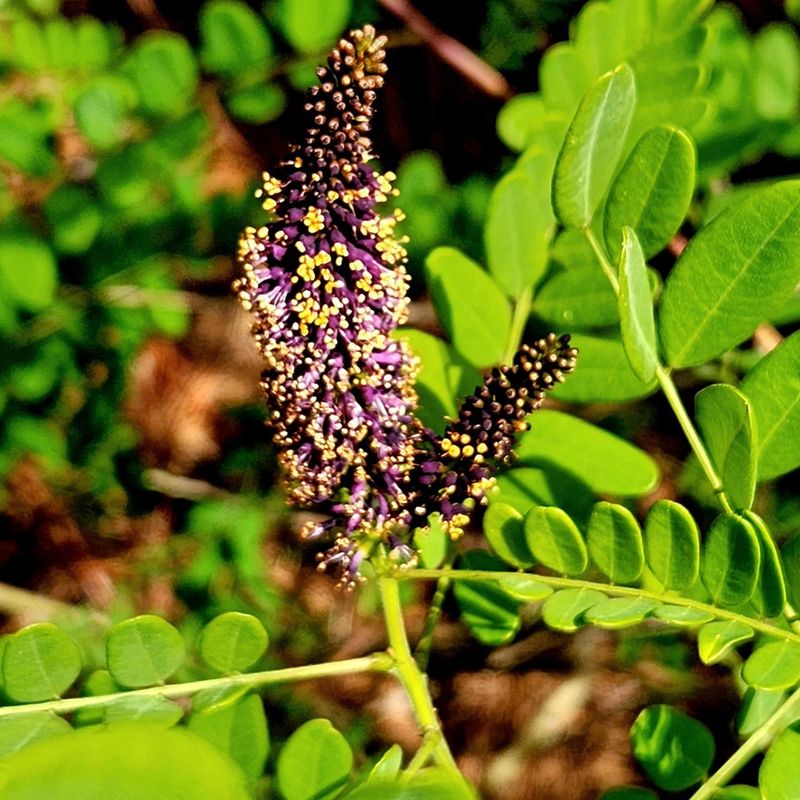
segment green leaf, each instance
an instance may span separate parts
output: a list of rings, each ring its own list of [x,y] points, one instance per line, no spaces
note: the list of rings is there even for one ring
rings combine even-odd
[[[119,76],[103,75],[86,84],[76,96],[73,107],[76,124],[89,143],[102,150],[108,149],[121,141],[125,133],[128,111],[133,104],[132,97],[133,90],[129,83]]]
[[[535,184],[521,169],[515,169],[502,178],[496,186],[490,198],[485,233],[485,242],[489,271],[510,297],[516,298],[526,289],[532,286],[542,275],[547,265],[549,253],[548,245],[554,229],[554,221],[550,204],[549,187]]]
[[[2,653],[2,674],[5,694],[15,702],[30,703],[58,698],[66,692],[78,677],[82,666],[80,653],[74,642],[55,625],[48,623],[37,623],[24,628],[8,638]]]
[[[716,800],[765,800],[756,787],[745,785],[732,785],[719,789],[716,793]]]
[[[591,607],[585,614],[586,621],[602,628],[611,629],[619,629],[637,624],[649,616],[652,611],[660,605],[655,601],[642,598],[615,597],[603,601]]]
[[[800,181],[782,181],[753,192],[729,206],[695,236],[669,275],[661,299],[659,321],[659,332],[668,363],[673,367],[688,367],[703,363],[719,355],[747,338],[761,321],[790,297],[800,278]]]
[[[542,128],[542,119],[545,113],[544,105],[539,95],[529,93],[516,95],[503,105],[498,115],[496,123],[498,136],[509,149],[521,152],[530,144],[531,140]]]
[[[570,343],[579,350],[580,366],[565,382],[557,385],[552,392],[555,397],[568,402],[621,402],[645,397],[653,392],[657,385],[655,381],[644,383],[632,371],[620,340],[582,334],[574,334]]]
[[[122,695],[119,699],[113,700],[102,709],[102,719],[103,723],[128,722],[144,722],[166,728],[172,727],[182,719],[184,711],[180,705],[165,698],[156,696],[128,697]]]
[[[596,590],[583,588],[575,588],[558,591],[545,600],[542,610],[542,619],[550,627],[556,630],[571,633],[586,624],[585,615],[588,610],[607,599],[605,595]]]
[[[520,628],[519,609],[519,601],[493,581],[458,580],[454,582],[453,593],[459,606],[462,619],[479,642],[491,646],[497,646],[512,640]],[[463,569],[502,570],[504,565],[484,551],[472,550],[464,554],[458,566]]]
[[[447,555],[451,539],[445,531],[440,513],[435,513],[428,516],[428,526],[424,528],[418,528],[414,533],[414,546],[420,558],[421,563],[424,568],[433,569],[438,568],[442,563]]]
[[[407,773],[403,774],[399,782],[395,779],[384,779],[377,781],[369,781],[343,796],[343,800],[477,800],[477,795],[466,780],[460,778],[441,768],[424,768],[409,778]]]
[[[630,731],[634,756],[654,783],[660,788],[674,792],[680,791],[699,782],[707,773],[714,757],[715,745],[713,736],[705,725],[668,705],[655,705],[645,709],[639,714]]]
[[[565,511],[556,507],[538,506],[531,509],[524,518],[525,537],[531,553],[543,565],[562,575],[576,575],[584,572],[588,565],[588,554],[582,535],[575,524]]]
[[[483,521],[483,528],[484,534],[492,549],[498,556],[508,563],[517,567],[526,568],[532,566],[535,560],[527,545],[523,523],[523,515],[506,503],[498,502],[492,504],[486,511]]]
[[[253,781],[262,774],[269,750],[268,728],[262,701],[259,696],[250,694],[234,704],[218,710],[190,714],[188,722],[188,729],[207,741],[238,764],[249,780]]]
[[[789,600],[793,607],[797,608],[800,607],[800,534],[797,534],[784,544],[781,550],[781,559],[786,577],[786,586],[789,596]]]
[[[402,766],[403,756],[403,750],[398,744],[394,744],[384,753],[371,769],[367,782],[369,783],[382,780],[395,780],[398,776],[400,770]]]
[[[665,605],[657,608],[653,613],[656,618],[673,625],[692,627],[709,622],[714,619],[714,614],[703,610],[690,607],[675,605]]]
[[[140,800],[144,798],[173,798],[177,800],[249,800],[242,773],[233,763],[200,738],[181,728],[163,729],[147,723],[127,723],[111,726],[93,726],[34,743],[0,761],[0,795],[6,800],[30,800],[47,797],[62,800]]]
[[[173,116],[185,109],[194,93],[198,83],[198,70],[193,51],[186,40],[178,34],[165,31],[149,31],[138,39],[131,52],[128,64],[128,70],[138,89],[142,107],[155,116]]]
[[[542,58],[540,66],[540,86],[547,107],[557,109],[572,115],[582,99],[592,78],[582,57],[572,46],[566,43],[559,43],[547,49]]]
[[[285,92],[276,84],[259,84],[233,91],[226,97],[226,104],[232,115],[238,119],[253,124],[264,124],[278,118],[284,111],[286,104]]]
[[[191,707],[192,711],[197,713],[218,711],[236,704],[249,691],[249,687],[241,685],[223,685],[225,686],[211,688],[202,690],[192,697]]]
[[[0,234],[0,293],[21,309],[34,312],[44,309],[53,302],[58,279],[56,261],[50,249],[44,241],[23,232],[9,232]]]
[[[800,331],[797,331],[782,342],[749,371],[740,385],[740,389],[750,401],[756,419],[758,434],[758,477],[762,480],[773,478],[797,468],[800,464],[800,449],[796,446],[800,438]]]
[[[757,689],[776,691],[791,688],[800,681],[800,644],[788,641],[773,641],[761,646],[752,653],[743,666],[742,677],[747,683]]]
[[[733,607],[745,602],[752,596],[758,579],[761,557],[758,539],[752,526],[742,517],[731,514],[724,514],[717,517],[712,525],[704,544],[701,562],[701,578],[715,604],[725,607]]]
[[[750,627],[736,620],[710,622],[698,631],[698,651],[700,659],[703,663],[709,665],[717,663],[726,657],[731,650],[752,638],[754,633]]]
[[[640,576],[644,566],[644,557],[642,535],[639,525],[632,513],[625,507],[605,501],[601,501],[595,505],[590,518],[587,536],[589,552],[593,560],[602,571],[615,583],[631,583]]]
[[[440,321],[450,337],[454,347],[466,360],[477,367],[491,366],[500,362],[506,349],[511,322],[511,311],[503,292],[477,264],[455,248],[438,247],[427,257],[426,266],[429,289]]]
[[[207,70],[229,78],[247,74],[263,74],[272,55],[272,43],[262,18],[245,3],[240,0],[213,0],[204,5],[200,14],[200,61]]]
[[[541,409],[532,419],[532,429],[522,434],[515,450],[520,463],[541,465],[554,464],[573,475],[597,493],[621,496],[640,496],[648,493],[657,485],[660,477],[656,463],[644,452],[621,438],[575,416],[548,409]]]
[[[507,592],[513,597],[523,602],[537,602],[548,597],[553,593],[553,589],[548,585],[536,580],[535,577],[527,575],[512,575],[502,578],[499,582],[500,587]]]
[[[582,99],[571,123],[556,164],[553,188],[553,206],[560,221],[567,226],[581,227],[590,224],[595,211],[605,195],[623,150],[626,136],[635,109],[636,93],[633,71],[626,65],[622,65],[613,71],[602,76],[589,87]]]
[[[765,691],[748,687],[743,695],[740,707],[737,713],[735,727],[740,737],[748,737],[758,729],[783,703],[786,698],[786,693],[779,691]]]
[[[522,514],[526,513],[535,505],[559,506],[569,513],[573,518],[582,522],[588,519],[595,498],[586,486],[572,475],[553,465],[549,465],[544,469],[522,467],[509,470],[500,475],[497,482],[498,492],[490,494],[489,503],[502,502],[509,504]]]
[[[316,54],[321,50],[327,50],[346,25],[351,13],[351,0],[278,0],[276,18],[283,34],[289,43],[302,53]]]
[[[773,24],[761,29],[753,41],[754,71],[754,85],[752,94],[756,111],[764,118],[770,120],[793,120],[798,111],[798,94],[800,94],[800,48],[797,35],[789,25]]]
[[[579,265],[551,273],[537,289],[534,304],[534,311],[537,317],[552,328],[571,331],[607,327],[617,324],[619,319],[616,296],[606,277],[595,263]]]
[[[668,590],[681,590],[690,587],[698,578],[700,559],[700,540],[698,528],[690,512],[681,504],[668,500],[659,500],[651,508],[645,521],[644,542],[647,564],[654,575],[664,586]]]
[[[121,686],[134,688],[161,684],[181,666],[185,655],[185,645],[178,631],[166,621],[153,615],[141,615],[118,623],[109,632],[106,644],[107,667],[112,676]]]
[[[632,228],[625,226],[622,231],[622,247],[619,266],[619,312],[621,327],[621,337],[627,358],[633,372],[644,384],[654,379],[657,362],[657,351],[654,316],[647,270],[641,246],[635,232]]]
[[[205,662],[215,670],[227,674],[244,671],[250,667],[262,656],[268,645],[268,634],[259,620],[252,615],[236,612],[228,612],[220,615],[209,622],[201,633],[199,644],[200,652]]]
[[[72,255],[84,253],[94,241],[102,226],[102,215],[94,198],[85,190],[72,184],[64,183],[54,190],[44,203],[44,212],[51,229],[54,246],[61,252]]]
[[[36,741],[70,732],[72,728],[68,722],[52,712],[34,712],[21,716],[0,718],[0,756],[5,756],[23,748]]]
[[[800,732],[792,727],[784,731],[773,741],[766,754],[759,770],[759,786],[763,800],[793,800],[800,795],[800,771],[796,768],[800,760]]]
[[[700,430],[712,460],[721,478],[725,492],[736,509],[748,509],[753,503],[757,471],[756,432],[754,415],[748,400],[739,390],[727,384],[715,384],[700,391],[695,398],[695,413]]]
[[[613,259],[618,257],[623,228],[627,226],[635,231],[645,259],[651,258],[668,244],[685,218],[695,187],[696,152],[691,139],[683,130],[670,125],[661,125],[646,131],[629,155],[612,185],[605,208],[603,231],[607,248]]]
[[[327,800],[336,796],[347,782],[353,763],[353,757],[350,747],[344,737],[331,724],[327,719],[315,719],[304,724],[292,734],[279,755],[276,768],[276,783],[285,800]]]
[[[752,526],[759,540],[761,555],[761,563],[758,582],[751,601],[757,612],[764,617],[772,618],[780,616],[783,612],[786,601],[786,584],[779,552],[771,534],[763,520],[753,512],[747,511],[743,515]]]

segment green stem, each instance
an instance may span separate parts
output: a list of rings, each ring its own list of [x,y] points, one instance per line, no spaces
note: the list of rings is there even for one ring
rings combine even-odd
[[[446,574],[452,580],[491,581],[495,582],[511,577],[529,576],[534,581],[558,588],[581,588],[599,591],[611,596],[651,599],[661,604],[676,605],[691,608],[713,614],[715,618],[739,622],[755,630],[777,639],[800,643],[800,634],[790,630],[786,630],[736,612],[703,603],[699,601],[677,595],[673,597],[645,590],[638,587],[627,587],[578,579],[508,571],[492,571],[461,569],[451,571],[435,569],[414,569],[395,573],[396,580],[437,580]]]
[[[800,689],[797,689],[776,712],[763,723],[718,769],[691,797],[690,800],[707,800],[715,795],[718,789],[724,786],[758,753],[765,749],[777,735],[795,719],[800,711]]]
[[[390,649],[389,651],[394,660],[394,671],[406,690],[418,723],[423,733],[425,747],[430,747],[431,754],[436,763],[460,777],[460,773],[443,734],[428,688],[426,676],[421,672],[412,656],[405,628],[399,592],[399,585],[395,577],[379,577],[379,586]]]
[[[511,363],[516,352],[519,349],[525,326],[530,315],[532,303],[532,287],[524,289],[517,299],[515,305],[505,353],[503,357],[503,363],[507,364]]]
[[[732,513],[733,509],[724,491],[723,484],[712,463],[709,455],[682,401],[668,369],[658,361],[656,368],[656,378],[707,478],[725,512]],[[620,291],[618,278],[594,232],[587,225],[582,230],[596,257],[599,264],[609,281],[616,295],[619,296]]]
[[[101,706],[117,701],[122,698],[154,696],[168,698],[191,696],[203,690],[239,686],[254,688],[276,684],[346,675],[362,672],[390,672],[394,666],[394,661],[388,654],[381,652],[353,659],[245,674],[240,674],[190,682],[157,686],[98,696],[69,698],[21,705],[0,707],[0,718],[34,712],[51,711],[60,714],[66,714],[83,708]]]
[[[416,647],[415,656],[416,662],[420,670],[424,672],[426,670],[432,645],[435,628],[441,616],[443,603],[451,582],[449,575],[444,575],[438,579],[435,591],[425,622],[422,634]]]

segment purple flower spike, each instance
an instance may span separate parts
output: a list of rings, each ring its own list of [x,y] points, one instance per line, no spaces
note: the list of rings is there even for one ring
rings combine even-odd
[[[404,341],[391,338],[392,332],[407,319],[406,251],[393,232],[401,213],[382,217],[375,207],[392,194],[393,173],[379,174],[369,165],[371,144],[368,137],[376,92],[383,84],[385,39],[367,25],[341,40],[317,75],[321,84],[309,90],[305,106],[307,133],[303,144],[294,147],[273,173],[265,173],[260,198],[275,220],[258,229],[247,228],[240,241],[239,258],[244,274],[235,287],[243,306],[253,315],[252,333],[266,364],[261,381],[271,410],[269,418],[290,502],[311,507],[328,518],[308,525],[305,535],[310,539],[333,537],[333,545],[319,557],[321,569],[335,569],[345,587],[356,586],[361,562],[382,541],[391,561],[407,569],[417,562],[409,542],[412,529],[426,526],[428,515],[438,511],[452,536],[460,535],[474,501],[482,501],[493,484],[493,471],[509,459],[516,433],[525,427],[525,416],[541,405],[544,392],[574,368],[576,351],[553,334],[519,350],[511,366],[498,367],[464,404],[442,438],[423,426],[414,415],[418,400],[414,387],[417,363]]]
[[[254,316],[252,331],[266,364],[262,382],[272,413],[270,418],[290,501],[334,514],[340,535],[324,563],[336,563],[348,576],[358,548],[349,539],[366,532],[379,537],[402,516],[406,498],[404,486],[413,460],[414,440],[419,426],[413,414],[417,401],[414,385],[416,362],[404,342],[389,338],[391,333],[407,316],[406,252],[393,233],[400,213],[384,218],[374,208],[391,194],[393,173],[379,174],[369,164],[371,143],[368,136],[376,90],[383,85],[385,39],[368,26],[342,39],[318,74],[321,83],[307,92],[307,136],[271,174],[264,173],[263,206],[277,218],[259,229],[246,229],[240,243],[239,260],[245,272],[236,287],[242,303]]]

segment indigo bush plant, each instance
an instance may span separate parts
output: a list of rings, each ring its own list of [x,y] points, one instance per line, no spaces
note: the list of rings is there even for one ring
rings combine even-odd
[[[248,316],[261,361],[267,421],[285,500],[305,513],[302,540],[337,585],[336,602],[376,589],[388,646],[366,655],[290,666],[271,656],[270,639],[283,635],[263,593],[250,612],[227,608],[181,630],[154,614],[87,615],[73,608],[60,626],[40,621],[1,638],[0,797],[146,797],[423,800],[522,796],[511,772],[475,785],[461,773],[427,677],[441,615],[457,616],[481,645],[497,648],[537,625],[568,635],[590,626],[653,641],[671,629],[738,692],[738,714],[713,730],[680,695],[642,708],[630,726],[630,747],[640,780],[636,786],[598,786],[604,800],[651,800],[660,796],[779,800],[800,796],[800,513],[796,486],[800,467],[800,180],[793,178],[800,96],[800,43],[792,25],[778,22],[750,35],[731,7],[702,0],[595,0],[582,8],[565,41],[542,54],[537,93],[515,95],[500,110],[497,133],[515,155],[488,197],[482,253],[437,245],[424,260],[424,285],[437,319],[427,330],[410,329],[405,219],[394,199],[397,176],[374,165],[372,124],[387,71],[386,39],[367,23],[339,40],[304,97],[304,137],[264,176],[257,194],[267,218],[246,228],[239,242],[236,293]],[[328,718],[305,720],[272,749],[271,687],[360,673],[397,678],[419,729],[418,749],[407,755],[398,744],[368,759]],[[219,0],[204,7],[202,64],[218,75],[231,113],[265,103],[264,70],[216,35],[223,28],[262,54],[267,30],[248,5]],[[193,513],[198,531],[226,531],[226,548],[257,540],[265,517],[254,502],[254,525],[220,505]],[[0,277],[13,288],[15,322],[52,301],[23,294],[8,265],[35,239],[0,239]],[[421,635],[412,651],[403,611],[404,591],[427,582],[434,586]],[[685,450],[667,457],[658,442],[664,428],[681,432]],[[239,564],[252,586],[262,568],[251,546]],[[758,182],[744,179],[767,153],[777,174]],[[219,568],[214,542],[201,551],[212,566],[190,567],[196,579]],[[148,122],[173,114],[150,97],[143,105]],[[285,36],[292,40],[292,2],[281,3]],[[39,597],[39,612],[58,607]]]

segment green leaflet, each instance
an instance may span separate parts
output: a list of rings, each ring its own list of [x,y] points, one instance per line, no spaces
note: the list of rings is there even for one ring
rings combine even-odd
[[[580,227],[588,225],[607,190],[623,149],[626,135],[636,105],[636,91],[633,71],[626,65],[621,65],[613,71],[603,75],[589,87],[581,101],[571,123],[556,164],[553,188],[553,206],[560,221],[567,226]]]
[[[621,402],[645,397],[653,392],[657,385],[655,381],[646,383],[640,380],[631,369],[621,341],[616,338],[607,338],[585,334],[575,334],[572,338],[572,344],[579,349],[580,366],[566,381],[553,389],[553,396],[568,402]]]
[[[268,645],[268,635],[261,622],[252,615],[235,612],[227,612],[211,620],[202,631],[199,644],[200,652],[207,664],[217,671],[227,674],[243,671],[250,667],[261,657]]]
[[[185,657],[185,645],[178,631],[162,618],[151,615],[142,615],[120,622],[112,628],[107,637],[106,652],[108,669],[112,676],[121,686],[135,688],[162,683],[178,669]]]
[[[688,510],[674,501],[660,500],[652,506],[645,521],[644,536],[644,545],[648,567],[667,590],[673,589],[679,590],[688,588],[695,582],[699,574],[700,552],[700,538],[696,523]]]
[[[757,432],[751,405],[745,396],[735,388],[727,384],[715,384],[702,390],[695,396],[695,406],[697,421],[715,467],[721,478],[725,492],[737,510],[749,509],[753,502],[757,471]]]
[[[603,501],[595,504],[589,523],[587,536],[589,551],[594,562],[609,578],[613,583],[633,583],[640,575],[644,566],[644,556],[641,530],[634,516],[623,506]]]
[[[585,588],[572,588],[558,591],[545,600],[542,610],[542,618],[549,627],[568,633],[574,632],[586,624],[585,614],[592,607],[607,599],[605,595],[599,591]]]
[[[529,550],[541,564],[563,575],[576,575],[581,573],[588,567],[588,554],[582,535],[573,521],[562,509],[555,507],[537,506],[530,510],[525,518],[524,525],[525,536]]]
[[[462,619],[477,639],[484,644],[494,646],[506,643],[515,636],[520,626],[518,610],[520,604],[517,598],[494,582],[458,580],[454,583],[453,592],[460,609]],[[481,550],[472,550],[464,554],[459,564],[461,569],[503,570],[503,563]]]
[[[543,408],[532,417],[531,430],[521,435],[516,450],[520,463],[545,466],[555,465],[572,475],[597,493],[628,497],[646,494],[656,486],[660,477],[657,465],[646,453],[623,439],[575,416]]]
[[[534,562],[534,558],[526,543],[523,522],[523,515],[510,505],[500,502],[491,503],[484,516],[483,523],[484,535],[495,553],[506,562],[514,566],[524,568],[532,566]]]
[[[516,298],[526,289],[530,288],[542,275],[547,265],[549,253],[548,246],[554,230],[554,222],[550,204],[548,184],[533,181],[521,168],[516,168],[503,177],[496,186],[490,198],[485,231],[485,241],[489,271],[510,297]]]
[[[249,800],[243,774],[236,765],[199,737],[182,728],[165,729],[146,723],[120,723],[110,726],[95,726],[42,740],[1,759],[0,792],[5,800],[25,800],[36,797],[52,797],[61,800],[139,800],[146,797],[191,798],[195,800]]]
[[[762,480],[776,477],[800,466],[800,447],[796,446],[800,438],[800,330],[787,338],[761,360],[745,377],[741,384],[740,389],[751,403],[758,429],[758,477]]]
[[[76,680],[81,670],[81,655],[75,643],[62,631],[51,623],[36,623],[20,630],[7,639],[2,650],[2,672],[4,693],[17,702],[37,702],[56,698],[62,695]]]
[[[622,245],[619,264],[619,311],[621,336],[626,355],[632,371],[642,382],[647,383],[653,380],[657,364],[657,352],[655,324],[648,274],[641,246],[635,231],[626,225],[622,230]]]
[[[640,713],[631,729],[630,735],[634,755],[645,771],[657,786],[672,792],[679,791],[699,782],[707,772],[713,759],[715,750],[714,738],[706,726],[670,706],[658,705],[648,707]]]
[[[276,767],[276,781],[282,795],[287,800],[329,800],[339,794],[347,781],[352,767],[353,757],[350,747],[340,732],[335,729],[327,719],[316,719],[305,723],[292,734],[279,754]]]
[[[667,363],[673,367],[688,367],[703,363],[719,355],[747,338],[762,319],[788,299],[800,279],[800,180],[779,182],[751,193],[729,206],[709,224],[696,234],[668,277],[661,298],[658,328]]]
[[[661,250],[678,230],[686,215],[695,187],[696,152],[692,141],[684,131],[671,125],[661,125],[647,131],[638,141],[623,165],[610,190],[604,213],[603,229],[606,246],[613,259],[618,257],[623,228],[627,226],[634,230],[646,260]]]
[[[698,653],[702,662],[709,665],[720,662],[731,650],[754,637],[753,629],[743,623],[733,620],[712,622],[703,626],[698,633]]]
[[[714,603],[726,607],[733,607],[745,602],[752,596],[758,579],[761,557],[759,542],[752,525],[743,518],[732,514],[724,514],[716,518],[709,532],[703,547],[701,566],[701,578],[709,592]]]
[[[454,347],[467,361],[477,367],[486,367],[500,362],[505,352],[511,321],[510,307],[501,289],[477,264],[455,248],[441,247],[434,250],[426,259],[426,268],[430,291],[439,319],[450,337]]]

